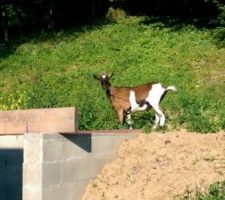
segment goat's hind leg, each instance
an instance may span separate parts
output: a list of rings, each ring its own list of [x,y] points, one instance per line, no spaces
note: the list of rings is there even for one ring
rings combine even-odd
[[[155,114],[155,121],[153,126],[153,130],[157,128],[159,124],[160,120],[160,116],[156,113]]]
[[[156,113],[155,115],[156,117],[155,124],[156,122],[158,126],[158,122],[160,127],[164,127],[165,123],[165,116],[161,109],[160,110],[159,104],[155,104],[157,105],[152,105],[152,107]],[[154,129],[154,126],[153,127]]]
[[[126,114],[126,121],[129,126],[129,129],[133,129],[133,125],[132,127],[133,123],[133,122],[131,118],[131,114],[132,113],[128,112]]]

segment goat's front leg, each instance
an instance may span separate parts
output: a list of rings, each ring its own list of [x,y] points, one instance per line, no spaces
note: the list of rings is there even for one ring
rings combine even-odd
[[[118,118],[121,126],[123,123],[124,116],[123,109],[119,109],[118,111],[117,109],[117,111]]]
[[[131,114],[129,111],[126,115],[126,121],[129,126],[129,129],[133,129],[133,125],[132,127],[133,123],[133,122],[131,118]]]

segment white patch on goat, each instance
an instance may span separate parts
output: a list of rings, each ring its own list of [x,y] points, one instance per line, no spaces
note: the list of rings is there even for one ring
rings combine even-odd
[[[106,75],[102,75],[102,78],[105,79],[106,77]]]
[[[163,112],[161,110],[159,104],[162,97],[166,90],[165,87],[164,89],[160,83],[156,83],[158,84],[153,84],[148,96],[147,99],[146,99],[155,111],[158,116],[157,117],[156,115],[155,127],[153,128],[156,128],[158,123],[158,118],[159,116],[159,122],[160,126],[164,126],[165,122],[165,116]],[[170,87],[169,89],[171,89]]]
[[[174,86],[170,86],[165,89],[165,88],[161,87],[163,86],[159,83],[155,83],[157,84],[153,84],[151,90],[150,90],[146,99],[146,103],[147,102],[151,105],[155,112],[155,123],[153,127],[153,128],[157,128],[158,124],[162,127],[165,125],[165,116],[161,109],[160,108],[159,103],[160,105],[160,101],[163,95],[167,90],[171,90],[176,91],[176,87]],[[135,92],[131,90],[130,92],[129,99],[131,107],[131,112],[142,111],[146,110],[148,107],[147,103],[146,105],[145,103],[141,108],[139,105],[136,100]]]
[[[156,112],[155,115],[155,120],[154,124],[153,129],[156,129],[157,128],[160,121],[160,117]]]
[[[142,111],[146,110],[148,106],[145,104],[141,107],[139,105],[136,101],[136,99],[135,92],[131,90],[130,92],[129,99],[131,107],[131,112]]]
[[[158,84],[153,84],[151,90],[150,90],[147,98],[146,99],[152,107],[157,106],[155,105],[159,105],[160,99],[161,101],[162,96],[166,90],[165,87],[164,89],[160,83],[156,83]]]
[[[168,90],[177,91],[176,87],[174,86],[169,86],[165,89]]]
[[[160,124],[158,124],[162,127],[164,127],[165,123],[165,115],[163,113],[162,116],[160,118]]]

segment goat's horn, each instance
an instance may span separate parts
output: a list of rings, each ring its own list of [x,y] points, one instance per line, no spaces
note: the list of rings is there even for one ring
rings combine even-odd
[[[111,79],[114,74],[114,72],[110,75],[109,79]]]
[[[94,73],[93,76],[95,79],[99,80],[99,79]]]

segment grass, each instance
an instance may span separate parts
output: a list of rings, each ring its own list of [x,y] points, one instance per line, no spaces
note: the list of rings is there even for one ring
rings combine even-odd
[[[180,199],[185,200],[185,199],[194,200],[224,200],[225,198],[225,181],[222,182],[218,182],[214,183],[209,186],[208,191],[204,192],[198,192],[197,190],[196,194],[191,196],[191,193],[187,193],[186,197]]]
[[[168,94],[162,103],[162,107],[167,115],[167,125],[171,128],[186,128],[191,131],[206,132],[215,132],[221,129],[225,129],[225,48],[215,40],[216,30],[202,29],[197,28],[193,25],[183,24],[166,26],[166,24],[159,21],[150,22],[148,17],[127,17],[116,23],[105,23],[85,26],[76,29],[57,32],[44,32],[36,34],[28,38],[22,38],[11,43],[8,47],[0,46],[0,109],[9,109],[75,106],[80,109],[80,129],[114,129],[119,128],[116,114],[112,109],[98,82],[91,78],[93,74],[114,73],[112,84],[116,86],[132,86],[151,81],[159,81],[166,85],[176,85],[179,91],[175,94]],[[152,111],[147,112],[134,114],[135,128],[151,127],[154,115]]]
[[[208,194],[199,194],[197,200],[221,200],[225,199],[225,180],[224,182],[216,183],[210,185]]]

